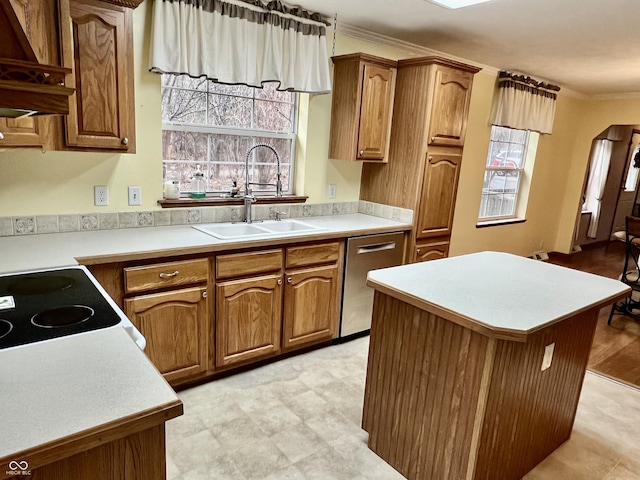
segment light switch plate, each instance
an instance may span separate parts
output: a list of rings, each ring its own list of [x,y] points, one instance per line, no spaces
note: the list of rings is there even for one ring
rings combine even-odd
[[[554,343],[547,345],[545,348],[544,355],[541,368],[541,371],[543,371],[549,368],[550,368],[552,361],[555,345],[555,343]]]
[[[137,206],[141,205],[141,187],[139,186],[129,186],[128,189],[128,204],[131,206]]]

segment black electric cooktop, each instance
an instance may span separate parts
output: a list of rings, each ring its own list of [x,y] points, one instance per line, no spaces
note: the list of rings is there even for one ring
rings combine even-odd
[[[122,320],[82,268],[61,269],[0,276],[0,349],[108,327],[118,324]]]

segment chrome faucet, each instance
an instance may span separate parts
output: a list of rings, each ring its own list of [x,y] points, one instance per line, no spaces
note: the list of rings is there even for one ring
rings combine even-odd
[[[245,193],[240,197],[244,198],[245,216],[245,222],[252,223],[252,214],[251,205],[256,202],[256,198],[252,192],[251,185],[266,186],[276,186],[276,197],[282,197],[282,190],[281,173],[280,158],[278,152],[271,146],[267,144],[256,144],[247,150],[245,161]],[[276,157],[277,165],[277,180],[275,185],[266,183],[250,182],[249,179],[249,159],[252,151],[259,147],[263,147],[272,151]]]

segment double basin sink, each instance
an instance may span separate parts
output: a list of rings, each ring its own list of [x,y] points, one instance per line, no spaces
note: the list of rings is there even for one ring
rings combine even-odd
[[[299,220],[293,219],[288,219],[279,221],[272,220],[266,221],[257,221],[254,223],[218,223],[202,225],[193,225],[193,228],[219,239],[225,240],[250,238],[256,236],[271,236],[310,233],[326,230],[325,228],[315,226]]]

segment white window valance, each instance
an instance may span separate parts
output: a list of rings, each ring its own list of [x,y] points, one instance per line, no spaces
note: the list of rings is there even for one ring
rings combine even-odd
[[[151,41],[150,70],[157,73],[187,74],[193,77],[206,77],[214,81],[227,84],[242,84],[260,88],[263,82],[279,82],[278,90],[314,93],[330,93],[331,85],[326,40],[326,23],[320,15],[274,1],[264,4],[259,0],[155,0],[154,5]]]
[[[560,88],[554,85],[539,82],[527,76],[517,75],[502,71],[498,78],[498,93],[495,105],[493,118],[491,123],[495,125],[518,129],[535,131],[545,134],[551,134],[554,120],[557,94]]]

